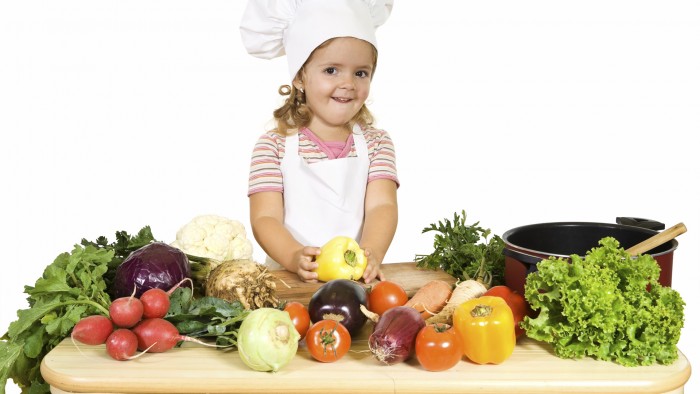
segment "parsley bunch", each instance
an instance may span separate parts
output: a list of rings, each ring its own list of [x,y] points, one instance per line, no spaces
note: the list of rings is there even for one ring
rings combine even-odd
[[[466,214],[463,209],[460,216],[454,212],[454,221],[446,219],[423,229],[422,233],[433,231],[439,232],[434,237],[434,251],[428,255],[416,255],[414,260],[419,268],[440,269],[461,281],[471,279],[478,279],[492,286],[504,284],[505,258],[503,254],[504,242],[499,236],[495,235],[489,238],[491,230],[480,227],[478,222],[471,225],[466,225]]]
[[[42,275],[33,286],[25,286],[29,308],[17,311],[18,319],[11,323],[7,331],[0,339],[0,394],[4,394],[7,380],[11,378],[26,393],[49,393],[49,386],[43,379],[40,372],[40,364],[45,355],[69,335],[74,325],[82,318],[90,315],[101,314],[108,315],[111,299],[108,293],[110,278],[109,273],[118,266],[129,253],[153,241],[150,228],[146,226],[133,238],[125,232],[117,232],[117,242],[109,243],[105,237],[100,237],[94,243],[83,239],[80,245],[76,245],[70,253],[62,253],[49,265],[45,268]]]

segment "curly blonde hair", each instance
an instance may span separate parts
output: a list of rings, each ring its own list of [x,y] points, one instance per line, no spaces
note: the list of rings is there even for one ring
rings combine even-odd
[[[273,111],[274,120],[277,127],[272,130],[282,136],[286,136],[290,130],[297,130],[310,124],[312,113],[306,104],[305,94],[293,85],[281,85],[277,92],[282,96],[287,96],[283,103],[280,107]],[[356,115],[352,118],[348,125],[355,123],[359,124],[363,128],[370,126],[374,121],[374,117],[364,103]],[[376,49],[372,44],[373,56],[373,65],[371,77],[373,77],[377,64],[378,53]],[[320,45],[310,54],[309,59],[314,55],[315,51],[329,44],[335,38],[331,38]],[[295,79],[300,79],[308,59],[307,61],[300,69]]]

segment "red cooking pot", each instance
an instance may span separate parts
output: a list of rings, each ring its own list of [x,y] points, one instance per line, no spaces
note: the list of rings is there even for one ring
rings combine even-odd
[[[586,252],[595,247],[602,238],[610,236],[618,240],[622,248],[626,249],[639,243],[657,234],[646,221],[642,222],[646,227],[619,223],[631,223],[618,219],[618,224],[579,222],[561,222],[534,224],[519,227],[506,231],[502,237],[505,244],[504,252],[505,258],[505,284],[523,295],[525,279],[528,274],[537,270],[536,264],[542,260],[550,257],[569,258],[573,253],[584,257]],[[673,253],[679,244],[674,238],[645,253],[654,257],[661,269],[659,283],[665,286],[671,286]],[[661,224],[656,229],[663,229],[665,225]]]

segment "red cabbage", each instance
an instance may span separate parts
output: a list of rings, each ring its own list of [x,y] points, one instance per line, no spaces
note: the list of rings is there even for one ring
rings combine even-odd
[[[161,242],[153,242],[134,251],[117,268],[112,290],[114,299],[131,295],[136,286],[135,297],[139,297],[144,292],[152,288],[158,288],[167,291],[184,279],[190,277],[190,264],[186,254],[179,249]]]

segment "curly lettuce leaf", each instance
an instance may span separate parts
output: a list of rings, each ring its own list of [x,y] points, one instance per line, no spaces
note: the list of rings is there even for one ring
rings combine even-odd
[[[644,255],[633,258],[621,248],[618,241],[611,237],[600,240],[600,247],[591,249],[584,257],[572,255],[570,260],[552,257],[537,264],[538,270],[526,277],[525,295],[532,308],[540,313],[535,317],[525,317],[523,325],[528,337],[552,344],[555,354],[563,358],[578,358],[589,356],[627,366],[649,365],[656,363],[668,365],[678,358],[677,345],[684,320],[684,302],[678,292],[658,283],[660,268],[652,256]]]

